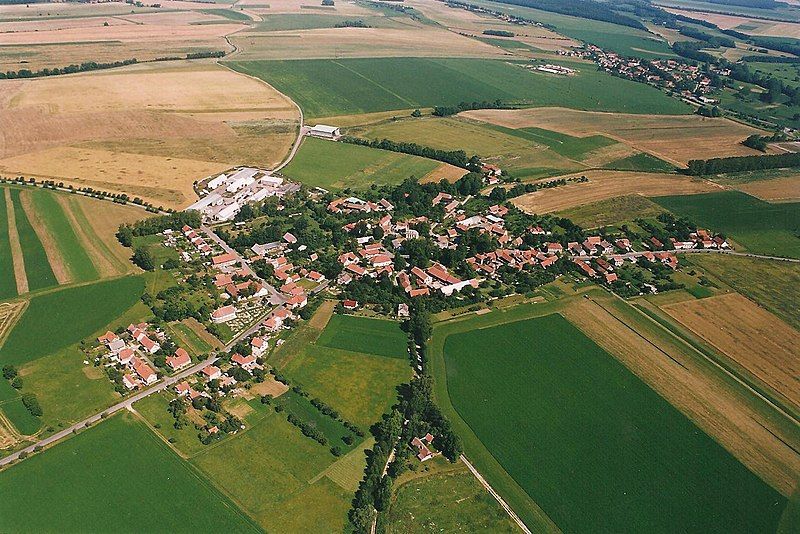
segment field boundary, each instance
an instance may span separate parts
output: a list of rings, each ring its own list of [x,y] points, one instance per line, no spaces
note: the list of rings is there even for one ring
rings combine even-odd
[[[491,486],[479,472],[474,467],[463,454],[459,457],[469,470],[487,491],[492,495],[511,518],[525,534],[531,534],[531,532],[525,524],[499,494]]]

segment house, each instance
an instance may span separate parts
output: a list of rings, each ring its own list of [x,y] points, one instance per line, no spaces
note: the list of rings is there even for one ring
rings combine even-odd
[[[292,234],[288,232],[286,232],[281,238],[289,244],[293,244],[297,243],[297,238]]]
[[[321,138],[334,140],[338,139],[341,135],[340,128],[333,126],[319,124],[312,127],[311,126],[307,132],[307,135]]]
[[[412,440],[410,444],[418,450],[417,458],[422,462],[426,461],[434,456],[432,452],[429,447],[434,439],[434,437],[429,433],[422,437],[423,438],[415,437]]]
[[[307,278],[312,281],[315,282],[321,282],[325,280],[325,276],[322,274],[316,271],[312,271],[307,274]]]
[[[166,362],[169,367],[174,371],[177,371],[186,367],[191,364],[191,359],[188,353],[182,348],[178,348],[173,356],[167,357]]]
[[[135,378],[131,375],[126,373],[123,377],[122,381],[124,386],[129,390],[133,390],[137,387],[137,383]]]
[[[237,261],[236,255],[229,253],[225,253],[220,255],[212,257],[212,265],[217,268],[221,268],[230,266],[234,265]]]
[[[159,379],[155,371],[146,363],[140,360],[135,360],[133,367],[136,373],[146,385],[150,385],[154,383]]]
[[[105,334],[97,338],[97,339],[99,343],[107,345],[112,342],[116,339],[118,339],[118,337],[114,332],[108,331]]]
[[[397,315],[400,318],[406,318],[410,317],[410,312],[409,307],[408,305],[404,303],[400,303],[398,306]]]
[[[268,348],[268,344],[266,340],[260,337],[256,337],[251,340],[251,343],[250,343],[253,355],[257,357],[261,356]]]
[[[222,375],[221,370],[217,367],[213,365],[210,365],[202,369],[202,373],[205,375],[208,380],[212,380],[219,379]]]
[[[224,323],[232,320],[236,318],[236,310],[234,306],[228,305],[229,306],[224,306],[214,311],[211,315],[211,321],[217,324]]]
[[[126,347],[121,350],[116,354],[116,358],[119,363],[123,365],[129,365],[132,361],[134,357],[134,351],[131,349]]]
[[[139,341],[142,347],[147,353],[152,354],[156,353],[160,348],[160,344],[152,340],[148,336],[144,335]]]
[[[286,305],[291,309],[296,309],[301,308],[307,305],[307,296],[304,292],[299,294],[295,295],[290,298],[286,301]]]
[[[252,355],[248,356],[243,356],[237,353],[232,356],[231,361],[236,364],[241,366],[246,370],[250,371],[257,365],[256,360],[256,356]]]

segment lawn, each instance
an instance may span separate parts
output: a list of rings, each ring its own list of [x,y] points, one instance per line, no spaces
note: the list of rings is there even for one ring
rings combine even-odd
[[[407,346],[408,342],[406,334],[401,330],[398,322],[386,320],[338,314],[333,316],[317,341],[317,345],[351,351],[403,359],[408,358]]]
[[[0,491],[4,495],[0,507],[4,530],[19,532],[129,532],[133,530],[148,532],[196,532],[201,531],[258,532],[258,528],[222,494],[214,489],[196,470],[181,460],[139,421],[129,414],[115,416],[43,453],[34,456],[0,474]]]
[[[690,107],[650,86],[614,77],[597,71],[592,65],[568,63],[580,71],[576,76],[559,76],[533,72],[504,61],[480,59],[390,58],[264,61],[228,62],[232,68],[265,80],[297,102],[309,118],[457,104],[463,101],[500,100],[529,107],[560,106],[587,110],[658,114],[685,114],[691,111]]]
[[[347,514],[353,494],[352,487],[363,475],[364,459],[360,463],[361,469],[352,472],[350,481],[339,480],[350,489],[335,483],[327,471],[340,462],[348,462],[348,457],[335,458],[326,447],[301,434],[298,429],[286,421],[285,413],[278,414],[270,411],[258,422],[236,436],[210,448],[194,457],[191,461],[268,531],[299,532],[342,532],[347,524]]]
[[[419,179],[440,166],[440,162],[424,158],[362,146],[329,141],[313,138],[306,138],[296,156],[282,173],[309,186],[317,186],[328,189],[361,188],[374,184],[383,185],[399,183],[412,176]]]
[[[7,401],[0,404],[0,408],[5,416],[8,418],[20,434],[27,435],[35,434],[41,427],[41,422],[40,418],[32,415],[24,405],[21,398]]]
[[[669,173],[675,171],[675,166],[665,161],[650,154],[642,152],[610,162],[603,166],[604,168],[617,170],[649,172],[664,172]]]
[[[20,199],[20,189],[11,188],[11,194],[12,202],[14,207],[16,227],[23,254],[26,275],[30,291],[40,289],[58,284],[42,244],[23,209]]]
[[[6,198],[4,190],[0,187],[0,300],[10,298],[17,295],[16,279],[15,277],[8,230],[8,220],[6,204]]]
[[[143,278],[137,276],[129,276],[82,286],[72,287],[36,296],[31,299],[29,305],[0,349],[0,363],[24,364],[78,342],[104,326],[130,308],[136,303],[143,292],[144,286]]]
[[[71,275],[71,281],[80,282],[92,280],[99,278],[99,273],[75,232],[54,193],[36,189],[29,191],[33,205],[46,228],[57,244],[59,252],[64,261],[66,267]]]
[[[573,532],[624,531],[671,532],[682,529],[703,532],[774,532],[787,500],[752,473],[678,411],[561,316],[553,315],[449,335],[444,342],[448,394],[456,410],[502,467],[562,530]],[[494,474],[484,472],[491,482]]]
[[[687,217],[696,224],[724,234],[753,253],[800,258],[800,203],[790,203],[772,204],[743,193],[735,191],[724,192],[692,195],[659,197],[652,199],[665,208],[681,216]]]
[[[725,255],[706,254],[693,256],[690,261],[694,265],[729,284],[740,293],[754,301],[783,320],[800,331],[800,309],[797,304],[800,300],[800,269],[794,264],[784,262]]]

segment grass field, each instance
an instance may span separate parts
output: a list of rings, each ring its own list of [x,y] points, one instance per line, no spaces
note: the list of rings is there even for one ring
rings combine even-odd
[[[125,277],[121,278],[68,288],[36,296],[31,299],[28,307],[0,349],[0,362],[18,365],[31,361],[64,348],[83,339],[119,316],[137,302],[144,289],[144,283],[142,277]]]
[[[351,351],[403,359],[408,358],[407,345],[407,336],[400,328],[399,323],[387,320],[337,314],[332,317],[316,343],[319,345]]]
[[[771,204],[740,192],[732,191],[694,195],[657,197],[654,201],[676,214],[687,217],[696,224],[722,233],[744,247],[750,252],[777,256],[800,257],[800,203]]]
[[[636,154],[607,163],[603,167],[611,169],[632,171],[655,172],[675,172],[675,166],[648,153],[641,152]]]
[[[44,453],[35,456],[0,474],[0,487],[5,497],[0,504],[0,514],[3,518],[4,528],[15,531],[45,531],[73,532],[82,531],[129,532],[134,524],[134,530],[182,532],[205,530],[255,532],[259,530],[230,501],[217,491],[194,469],[182,461],[140,422],[127,414],[113,417]]]
[[[691,263],[698,266],[712,275],[723,280],[728,284],[796,329],[800,330],[800,279],[800,270],[794,265],[783,262],[724,255],[698,255],[691,259]]]
[[[42,424],[39,418],[32,415],[24,405],[21,399],[13,399],[0,403],[0,409],[21,435],[30,435],[34,434],[40,429]]]
[[[174,428],[174,418],[168,410],[169,403],[174,397],[173,393],[164,392],[151,395],[135,403],[134,408],[151,426],[158,427],[153,429],[166,440],[175,440],[171,445],[185,457],[190,457],[206,450],[207,446],[202,444],[193,425],[188,425],[179,430]]]
[[[6,196],[3,191],[0,191],[0,300],[6,299],[15,296],[17,293],[16,279],[14,271],[14,265],[9,237],[9,227],[6,206]]]
[[[372,184],[386,185],[399,183],[412,176],[422,178],[440,166],[440,162],[424,158],[361,146],[310,138],[306,138],[296,156],[289,165],[282,170],[283,174],[291,178],[302,182],[309,186],[317,186],[327,189],[335,189],[367,187]]]
[[[264,79],[297,102],[309,117],[319,117],[452,104],[461,102],[499,99],[527,106],[560,106],[582,109],[636,113],[677,114],[690,112],[687,106],[651,87],[609,76],[581,64],[577,76],[564,77],[532,72],[503,61],[472,59],[377,58],[364,59],[230,62],[230,66],[245,73]],[[623,92],[627,98],[617,98]]]
[[[611,198],[561,211],[556,215],[568,218],[581,227],[590,228],[619,224],[639,218],[652,218],[664,212],[663,208],[645,197],[637,195],[629,195]]]
[[[14,209],[16,228],[23,254],[26,275],[29,289],[34,290],[57,285],[57,281],[42,243],[30,222],[22,206],[19,189],[11,189],[10,193]]]
[[[188,325],[181,323],[170,323],[169,328],[173,333],[176,338],[180,340],[181,344],[192,354],[196,356],[209,352],[213,347],[207,341],[203,339],[193,330]]]
[[[551,316],[452,335],[444,341],[448,390],[455,407],[503,467],[560,528],[567,531],[626,530],[670,531],[686,527],[706,532],[759,531],[774,530],[786,503],[785,498],[766,485],[668,403],[560,316]],[[564,396],[565,387],[580,394]]]

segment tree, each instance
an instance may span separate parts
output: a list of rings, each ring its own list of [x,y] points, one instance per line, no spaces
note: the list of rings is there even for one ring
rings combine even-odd
[[[387,509],[391,501],[392,489],[392,478],[389,476],[384,476],[381,481],[375,493],[375,508],[379,511],[383,511]]]
[[[415,109],[411,114],[411,116],[417,118],[422,116],[420,109]]]
[[[17,372],[16,368],[12,365],[5,365],[2,369],[3,377],[8,380],[11,380],[17,376]]]
[[[155,262],[153,257],[149,250],[143,247],[138,247],[135,251],[132,258],[132,262],[144,270],[149,271],[153,271],[155,268]]]

